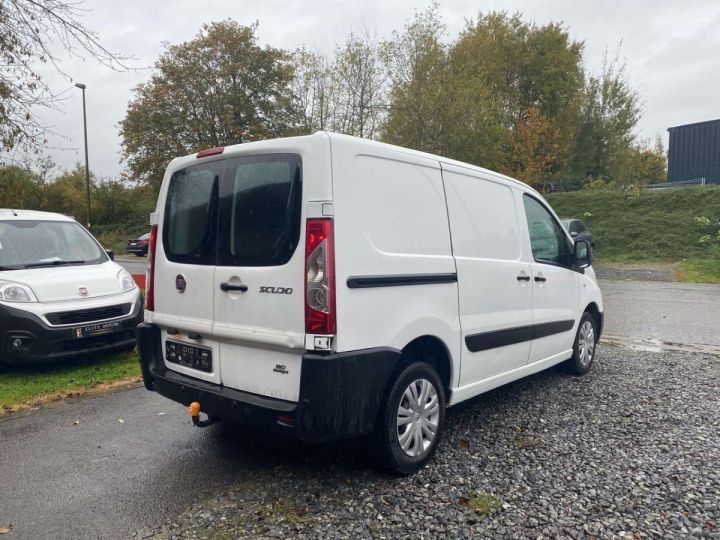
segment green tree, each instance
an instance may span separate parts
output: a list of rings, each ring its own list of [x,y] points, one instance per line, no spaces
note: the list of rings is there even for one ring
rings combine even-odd
[[[43,188],[40,179],[36,173],[27,167],[14,165],[8,166],[0,167],[0,208],[21,209],[41,209],[43,198]]]
[[[96,224],[119,226],[131,230],[147,225],[149,214],[153,212],[156,199],[151,186],[135,184],[131,185],[120,180],[106,180],[96,184],[92,192],[92,214]]]
[[[442,43],[445,27],[438,13],[438,4],[434,3],[426,11],[416,13],[413,19],[406,24],[403,32],[394,32],[391,39],[382,45],[382,55],[388,72],[391,85],[389,93],[389,112],[383,128],[382,138],[387,142],[439,154],[450,155],[455,139],[455,127],[462,113],[449,88],[451,81],[451,72],[449,68],[447,47]]]
[[[580,182],[589,179],[600,179],[611,182],[621,182],[627,175],[635,140],[633,132],[641,116],[640,96],[631,86],[626,75],[625,66],[619,63],[618,58],[609,61],[606,54],[601,73],[597,76],[591,76],[586,81],[581,109],[579,115],[571,166],[571,173],[575,180]]]
[[[452,91],[461,90],[468,114],[462,126],[467,134],[463,139],[470,142],[459,149],[463,157],[533,183],[561,180],[570,154],[583,82],[582,59],[583,44],[571,40],[566,29],[557,23],[540,26],[522,21],[519,14],[510,16],[502,12],[493,12],[470,21],[449,53],[456,80]]]
[[[634,144],[630,149],[629,164],[624,181],[634,185],[643,185],[667,182],[667,161],[664,149],[659,135],[652,146],[646,142]]]
[[[403,34],[395,34],[386,47],[393,84],[389,115],[385,128],[385,139],[396,143],[432,151],[507,173],[531,183],[557,181],[565,175],[572,148],[577,112],[580,106],[583,82],[582,59],[583,44],[571,40],[566,28],[554,23],[542,26],[524,22],[519,15],[510,16],[503,12],[493,12],[469,21],[457,40],[447,47],[440,40],[443,30],[435,5],[407,25]]]
[[[158,187],[167,164],[172,158],[205,148],[293,134],[299,130],[301,119],[294,105],[291,89],[293,70],[288,53],[271,47],[260,47],[257,43],[257,25],[243,26],[229,20],[204,25],[195,39],[176,45],[170,45],[155,65],[155,72],[149,81],[138,86],[125,118],[120,124],[123,152],[132,178]]]
[[[86,193],[85,170],[84,165],[78,164],[71,170],[67,170],[61,173],[51,182],[46,185],[44,191],[44,203],[41,210],[55,212],[72,216],[80,220],[85,216],[86,208]],[[95,190],[96,184],[94,174],[91,174],[91,192]]]

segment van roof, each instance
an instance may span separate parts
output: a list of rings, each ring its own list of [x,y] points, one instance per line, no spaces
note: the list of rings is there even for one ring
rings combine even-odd
[[[326,131],[327,132],[317,132],[316,134],[324,134],[333,139],[342,140],[370,147],[386,148],[405,155],[438,161],[444,164],[452,165],[463,168],[512,183],[527,189],[531,191],[535,191],[532,187],[525,183],[516,179],[488,169],[442,156],[377,141]]]
[[[503,181],[507,182],[531,192],[537,193],[535,189],[521,181],[494,171],[456,160],[433,154],[377,141],[326,131],[318,131],[312,135],[262,140],[226,146],[223,153],[209,158],[221,159],[237,153],[252,151],[254,146],[259,150],[269,150],[275,147],[282,147],[290,143],[303,144],[303,141],[318,137],[328,137],[331,142],[335,140],[365,148],[381,148],[396,152],[410,158],[414,157],[426,160],[430,159],[441,163],[455,166]],[[175,158],[171,163],[174,169],[183,167],[196,161],[196,153],[187,156]]]
[[[72,217],[56,213],[31,210],[15,209],[6,209],[0,208],[0,219],[5,220],[31,220],[54,221],[75,221]]]

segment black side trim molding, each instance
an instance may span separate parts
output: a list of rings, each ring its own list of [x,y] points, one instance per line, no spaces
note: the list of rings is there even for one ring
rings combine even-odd
[[[404,274],[390,275],[368,276],[357,276],[349,277],[347,281],[347,287],[353,289],[362,288],[419,285],[430,284],[453,283],[457,282],[457,273],[442,273],[440,274]]]
[[[560,321],[524,326],[470,335],[466,336],[465,341],[467,349],[472,352],[478,352],[495,348],[546,337],[571,330],[574,326],[575,322],[571,320]]]

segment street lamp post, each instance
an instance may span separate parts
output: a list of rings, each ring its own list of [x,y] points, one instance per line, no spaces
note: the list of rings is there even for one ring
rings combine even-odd
[[[90,178],[88,156],[87,126],[86,114],[85,93],[86,85],[81,83],[76,83],[75,86],[82,90],[83,110],[84,137],[85,151],[86,200],[87,205],[86,212],[86,217],[87,227],[90,228],[91,217],[90,202]]]

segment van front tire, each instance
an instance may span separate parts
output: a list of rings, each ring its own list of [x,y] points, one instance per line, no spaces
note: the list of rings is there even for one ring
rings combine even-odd
[[[573,348],[573,356],[566,362],[566,366],[571,373],[578,375],[583,375],[590,371],[594,362],[597,340],[597,323],[593,315],[585,311],[579,323]]]
[[[393,382],[380,415],[375,434],[375,449],[381,464],[387,470],[404,476],[414,473],[431,459],[442,437],[445,418],[445,393],[440,379],[435,369],[427,363],[415,362],[402,369]]]

